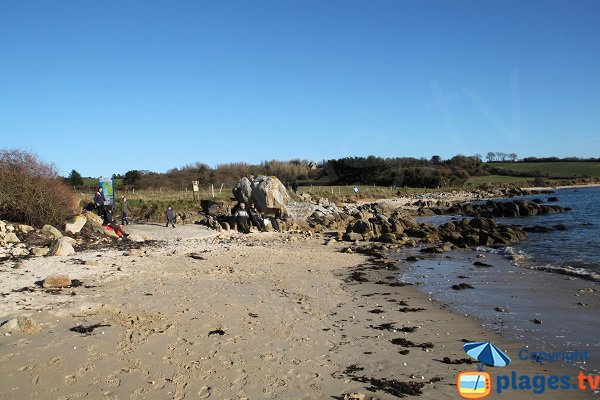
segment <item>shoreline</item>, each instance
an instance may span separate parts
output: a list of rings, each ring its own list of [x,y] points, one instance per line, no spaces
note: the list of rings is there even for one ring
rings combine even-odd
[[[483,329],[476,320],[452,313],[438,306],[414,286],[395,286],[395,274],[362,255],[344,253],[345,243],[329,245],[325,235],[285,234],[222,235],[208,239],[181,239],[176,231],[160,231],[172,236],[157,246],[146,247],[142,257],[104,250],[79,253],[73,256],[45,259],[48,268],[62,266],[74,278],[87,267],[89,275],[80,275],[86,285],[54,295],[38,291],[4,296],[2,314],[28,315],[39,323],[41,331],[35,334],[17,333],[1,337],[0,370],[11,384],[1,386],[2,398],[24,399],[35,393],[50,393],[55,398],[146,398],[150,399],[219,398],[341,398],[353,392],[384,399],[398,398],[399,390],[421,389],[423,399],[456,398],[456,373],[474,369],[474,365],[446,364],[441,360],[466,358],[461,340],[491,340],[510,354],[514,361],[507,369],[488,369],[493,376],[514,369],[520,374],[576,374],[575,370],[552,364],[543,365],[519,360],[515,355],[522,346]],[[547,391],[543,396],[520,390],[518,398],[589,398],[589,391]],[[68,331],[72,326],[104,324],[88,335]],[[107,254],[107,265],[94,265],[98,254]],[[368,283],[347,279],[363,272]],[[3,271],[5,276],[29,269],[26,262],[22,269]],[[417,327],[413,332],[392,331],[402,327]],[[392,343],[393,339],[406,339],[402,346]],[[426,310],[400,312],[401,307]],[[515,392],[505,391],[506,398],[514,398]],[[18,312],[6,305],[21,308]]]
[[[457,314],[466,315],[477,320],[487,329],[511,340],[530,346],[535,344],[547,351],[563,351],[577,349],[588,349],[591,357],[584,363],[576,363],[576,367],[594,373],[600,371],[600,345],[594,332],[599,328],[592,327],[600,323],[597,317],[600,304],[598,297],[593,295],[593,290],[599,290],[598,285],[583,278],[572,278],[535,269],[522,269],[497,253],[488,253],[477,250],[458,250],[442,255],[422,255],[418,261],[404,264],[405,268],[399,272],[399,281],[404,282],[419,283],[418,289],[432,298],[443,307]],[[474,288],[450,291],[451,285],[465,282]],[[485,267],[474,266],[475,262],[483,263]],[[536,325],[533,319],[538,319],[544,323]]]

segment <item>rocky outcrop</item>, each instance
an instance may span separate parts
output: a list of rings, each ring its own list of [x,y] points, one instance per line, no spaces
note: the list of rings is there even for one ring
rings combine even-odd
[[[273,176],[259,176],[251,180],[245,177],[241,178],[236,184],[232,191],[234,196],[238,202],[250,203],[254,203],[260,212],[270,212],[277,213],[284,217],[288,215],[287,204],[290,198],[284,185],[280,182],[278,178]]]
[[[229,204],[224,201],[202,200],[200,204],[202,209],[205,214],[210,216],[229,215],[231,214],[231,208]]]
[[[435,214],[457,215],[461,215],[490,218],[495,217],[523,217],[561,213],[570,210],[557,205],[547,205],[532,201],[525,200],[505,201],[496,201],[490,200],[484,203],[469,203],[450,207],[446,209],[434,209]]]
[[[250,180],[246,177],[242,177],[236,184],[233,189],[233,194],[235,198],[238,202],[250,203],[252,199],[252,185]]]

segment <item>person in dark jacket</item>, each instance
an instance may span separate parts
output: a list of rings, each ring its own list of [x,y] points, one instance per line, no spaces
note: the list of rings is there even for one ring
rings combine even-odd
[[[175,214],[171,206],[168,206],[167,211],[166,209],[165,213],[167,220],[167,222],[166,227],[168,227],[170,223],[174,229],[175,227],[175,221],[176,219]]]
[[[249,220],[249,215],[245,208],[245,203],[240,203],[234,215],[238,226],[238,230],[239,230],[244,233],[250,233]]]
[[[104,217],[105,211],[105,200],[102,187],[99,187],[97,191],[94,196],[94,204],[99,215],[103,217]]]
[[[103,217],[104,218],[103,225],[111,228],[119,236],[127,237],[130,234],[127,234],[114,218],[110,209],[111,208],[106,208]]]
[[[120,202],[121,209],[122,225],[129,225],[128,215],[130,211],[129,208],[126,197],[122,195]]]
[[[248,211],[249,216],[252,223],[254,225],[262,232],[266,232],[266,226],[265,226],[263,218],[261,214],[256,208],[255,204],[251,203],[250,209]]]

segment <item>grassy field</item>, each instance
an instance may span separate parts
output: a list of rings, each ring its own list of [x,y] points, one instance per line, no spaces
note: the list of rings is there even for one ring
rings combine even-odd
[[[478,176],[470,177],[467,182],[468,185],[498,184],[509,184],[526,183],[533,180],[535,178],[516,177],[510,176],[492,175],[487,176]]]
[[[548,176],[558,178],[589,177],[596,178],[600,178],[600,162],[543,162],[541,163],[493,163],[488,165],[495,167],[502,168],[510,171],[521,172],[539,172],[539,176]]]

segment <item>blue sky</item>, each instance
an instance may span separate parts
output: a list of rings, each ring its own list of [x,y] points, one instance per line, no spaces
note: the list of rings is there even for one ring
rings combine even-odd
[[[486,0],[436,1],[329,1],[325,0],[241,1],[51,1],[5,0],[0,3],[0,147],[26,149],[55,164],[62,175],[75,168],[85,176],[109,175],[135,169],[161,171],[200,161],[213,166],[224,162],[298,158],[316,160],[360,155],[432,157],[500,151],[526,156],[600,156],[600,1],[490,1]]]

